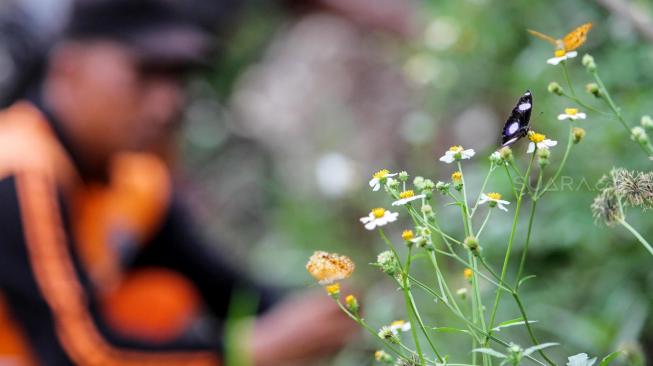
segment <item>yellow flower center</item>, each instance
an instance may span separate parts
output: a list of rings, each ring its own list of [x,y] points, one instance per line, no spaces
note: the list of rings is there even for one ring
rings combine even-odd
[[[569,115],[574,116],[578,113],[578,109],[576,108],[565,108],[565,114]]]
[[[389,170],[385,169],[383,169],[373,174],[373,178],[377,179],[381,179],[385,177],[390,173]]]
[[[400,328],[404,326],[406,322],[403,320],[396,320],[391,323],[391,327]]]
[[[462,152],[464,150],[462,146],[458,145],[457,146],[453,146],[449,148],[449,151],[456,153]]]
[[[414,234],[412,230],[404,230],[402,234],[402,239],[406,241],[410,240],[414,238]]]
[[[463,273],[465,279],[469,280],[471,279],[473,275],[473,271],[469,268],[465,268],[463,272]]]
[[[340,291],[340,285],[339,283],[335,283],[330,285],[325,286],[325,289],[328,295],[332,296],[338,294]]]
[[[555,49],[554,56],[557,57],[562,57],[566,55],[566,51],[563,49],[557,49],[556,51]]]
[[[378,349],[375,353],[375,360],[380,361],[381,361],[384,355],[383,351],[379,350]]]
[[[414,196],[415,195],[413,190],[408,190],[401,192],[399,195],[400,198],[403,199],[410,198]]]
[[[532,142],[537,143],[543,142],[546,137],[545,135],[538,133],[534,132],[529,134],[529,138]]]
[[[501,195],[500,193],[492,192],[493,193],[488,193],[487,195],[490,199],[495,200],[500,200],[502,196]]]
[[[382,218],[385,214],[386,210],[383,208],[374,208],[371,212],[375,218]]]
[[[462,181],[462,173],[459,171],[455,171],[451,176],[452,180],[457,183]]]

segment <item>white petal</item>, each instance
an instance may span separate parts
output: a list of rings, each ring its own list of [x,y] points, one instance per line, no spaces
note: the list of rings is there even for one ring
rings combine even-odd
[[[462,154],[462,158],[464,158],[468,159],[474,156],[475,155],[475,151],[473,149],[470,149],[462,151],[461,156]]]
[[[562,57],[557,57],[551,58],[547,60],[547,63],[553,65],[557,65],[562,61],[566,59],[564,56]]]
[[[397,175],[399,173],[390,173],[385,176],[387,177],[392,177]]]
[[[504,207],[500,202],[498,205],[498,208],[507,212],[509,210],[505,207]]]
[[[576,57],[578,53],[576,52],[578,51],[573,51],[566,53],[565,58],[566,59],[570,59]]]
[[[510,202],[505,200],[499,200],[495,201],[498,202],[500,204],[506,204],[504,205],[510,204]]]
[[[398,206],[406,204],[406,200],[404,199],[400,199],[395,201],[392,203],[392,206]]]
[[[411,324],[410,322],[406,322],[401,328],[402,331],[405,332],[409,331],[411,328]]]
[[[584,113],[578,113],[577,115],[579,119],[586,119],[586,114]]]
[[[369,186],[372,187],[373,187],[379,184],[379,180],[376,178],[374,178],[369,181]]]
[[[380,188],[380,184],[376,184],[373,188],[372,190],[374,191],[378,191]]]
[[[527,153],[533,153],[535,150],[535,144],[532,142],[530,142],[527,150]]]
[[[566,114],[561,114],[559,115],[558,116],[558,120],[563,120],[568,118],[569,116]]]
[[[392,213],[388,211],[386,211],[386,213],[383,218],[388,222],[392,222],[396,220],[398,216],[398,213]]]
[[[557,145],[557,141],[553,140],[552,140],[547,139],[542,142],[546,147],[552,147]]]
[[[373,230],[376,226],[376,222],[374,221],[372,221],[370,222],[366,224],[365,223],[365,228],[368,230]]]
[[[483,193],[483,195],[482,193],[479,201],[478,204],[483,204],[489,201],[490,199],[487,195]]]
[[[453,156],[453,155],[446,153],[444,156],[440,157],[440,159],[439,160],[448,164],[453,162],[455,160]]]
[[[364,224],[369,222],[373,220],[374,219],[368,216],[365,217],[361,217],[360,220]]]

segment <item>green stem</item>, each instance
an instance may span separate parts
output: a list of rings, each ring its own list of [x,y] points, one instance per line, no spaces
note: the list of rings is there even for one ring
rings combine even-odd
[[[555,182],[559,177],[565,165],[573,145],[573,126],[570,122],[569,127],[569,132],[567,144],[566,149],[561,162],[559,166],[554,175],[540,192],[534,195],[534,200],[538,199],[548,191],[548,190]]]
[[[620,219],[618,222],[633,234],[644,247],[653,255],[653,247],[648,242],[638,231],[625,221],[625,219]]]
[[[529,221],[527,231],[526,239],[520,262],[518,273],[516,279],[515,289],[519,289],[520,281],[522,276],[529,247],[530,240],[534,218],[535,211],[537,203],[537,199],[534,199],[532,202],[531,208],[529,216]]]
[[[535,336],[531,326],[530,325],[525,309],[523,305],[517,292],[512,292],[513,297],[519,308],[523,320],[530,337],[533,345],[539,345],[539,343]],[[538,352],[545,360],[550,366],[557,366],[544,352],[543,350],[538,350]]]
[[[517,205],[515,211],[512,227],[501,273],[500,279],[502,283],[505,282],[506,275],[513,244],[522,201],[523,200],[525,187],[528,181],[524,180],[517,199]],[[491,334],[493,328],[502,292],[499,287],[497,290],[495,299],[491,314],[489,325],[489,331]],[[526,177],[529,178],[531,170],[536,153],[536,150],[532,154],[526,173]]]

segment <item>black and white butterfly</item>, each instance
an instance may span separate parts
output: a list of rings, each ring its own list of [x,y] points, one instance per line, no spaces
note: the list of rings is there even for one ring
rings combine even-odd
[[[533,100],[531,92],[527,90],[519,100],[505,124],[502,133],[502,147],[510,146],[522,137],[526,136],[530,128],[529,125],[533,103]]]

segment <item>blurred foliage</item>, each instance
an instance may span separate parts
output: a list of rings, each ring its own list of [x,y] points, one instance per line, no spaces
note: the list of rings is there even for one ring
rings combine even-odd
[[[569,0],[536,1],[444,0],[415,3],[422,24],[419,33],[409,41],[378,32],[365,32],[361,39],[381,61],[401,75],[409,92],[402,95],[411,107],[390,131],[387,139],[369,141],[371,153],[351,156],[347,146],[360,144],[362,134],[372,134],[377,125],[351,130],[351,120],[333,117],[328,128],[339,131],[335,140],[323,140],[313,148],[323,152],[336,151],[352,160],[351,188],[336,197],[325,194],[317,181],[319,174],[289,179],[283,165],[288,158],[316,167],[315,155],[280,148],[278,143],[242,131],[240,118],[232,112],[234,96],[242,86],[241,79],[253,65],[267,62],[265,46],[284,38],[298,22],[271,5],[251,8],[224,50],[224,54],[214,70],[198,78],[194,90],[204,109],[195,102],[189,110],[200,110],[184,130],[184,162],[189,175],[200,181],[195,195],[213,235],[225,236],[234,246],[230,247],[259,277],[290,286],[309,287],[312,282],[302,267],[314,249],[343,252],[359,263],[352,285],[359,289],[369,323],[382,325],[402,316],[397,295],[380,273],[367,265],[383,247],[376,235],[366,232],[357,221],[372,207],[389,205],[365,186],[372,172],[384,168],[445,180],[451,172],[447,166],[437,163],[437,157],[452,144],[461,144],[480,153],[467,168],[468,185],[477,190],[489,164],[485,158],[496,148],[501,128],[517,97],[528,88],[534,93],[533,128],[553,139],[564,140],[567,126],[555,118],[569,103],[545,90],[551,80],[565,86],[561,69],[545,64],[552,53],[551,46],[527,34],[527,27],[558,37],[589,20],[595,24],[578,58],[570,63],[571,78],[576,88],[591,105],[603,106],[583,89],[591,79],[579,62],[586,51],[594,56],[604,80],[631,126],[637,124],[641,115],[653,113],[653,47],[627,22],[591,1]],[[587,138],[573,151],[564,173],[573,187],[548,194],[539,206],[526,271],[537,276],[524,287],[526,305],[542,342],[557,341],[563,345],[551,351],[558,361],[579,352],[602,356],[620,347],[653,349],[653,321],[650,315],[653,287],[652,258],[623,230],[595,226],[589,208],[595,193],[592,186],[614,166],[648,171],[652,164],[631,141],[617,121],[590,113],[589,119],[578,124],[587,130]],[[484,248],[492,264],[500,265],[512,215],[493,216]],[[374,341],[356,341],[330,364],[339,365],[370,364]],[[653,238],[650,212],[632,213],[634,225],[648,238]],[[346,116],[349,107],[326,99],[320,108],[327,115]],[[435,337],[442,347],[468,347],[458,335],[446,334]],[[439,325],[455,322],[445,310],[434,305],[429,316]],[[491,191],[510,192],[503,175],[496,174],[489,185]],[[507,305],[498,320],[515,319],[517,312]],[[525,142],[514,147],[519,161],[524,164]],[[451,273],[460,273],[462,287],[462,267],[448,262]],[[638,1],[648,15],[652,14],[649,1]],[[552,150],[552,159],[561,159],[562,148]],[[457,214],[455,210],[439,207],[441,215]],[[528,344],[520,329],[510,329],[518,337]],[[403,225],[392,227],[397,238]],[[208,132],[213,142],[201,144]],[[283,145],[299,143],[289,138]],[[389,83],[384,87],[393,90],[397,85]]]

